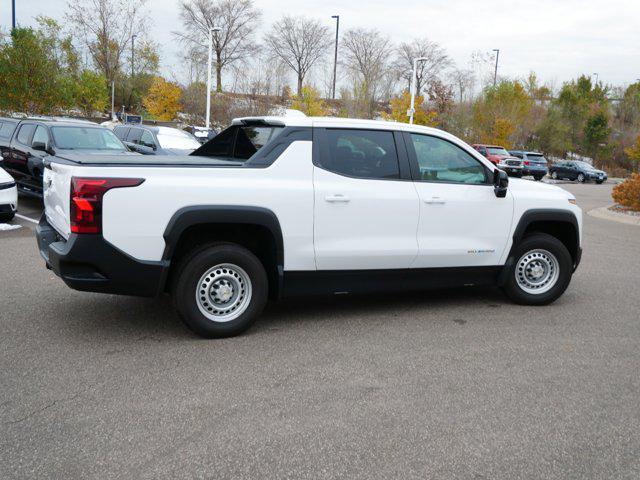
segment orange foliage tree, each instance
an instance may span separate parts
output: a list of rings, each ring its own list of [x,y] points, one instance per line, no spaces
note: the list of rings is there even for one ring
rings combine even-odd
[[[181,107],[180,100],[182,92],[180,86],[175,83],[166,81],[163,77],[155,77],[147,95],[143,99],[143,104],[147,111],[156,119],[164,121],[169,121],[174,119],[178,111]]]

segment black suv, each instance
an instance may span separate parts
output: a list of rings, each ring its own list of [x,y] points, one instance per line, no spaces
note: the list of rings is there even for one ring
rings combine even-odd
[[[576,180],[581,183],[587,182],[593,180],[598,184],[602,184],[608,177],[605,171],[596,169],[591,165],[583,161],[565,160],[554,163],[549,169],[549,173],[553,179],[563,179]]]
[[[39,197],[42,195],[43,185],[44,157],[58,153],[71,153],[75,151],[86,153],[104,153],[115,154],[130,153],[124,144],[109,130],[91,122],[69,119],[27,119],[23,120],[0,118],[0,154],[2,158],[0,165],[15,178],[19,192]]]
[[[509,150],[510,154],[523,160],[523,167],[522,176],[533,176],[536,181],[540,181],[548,172],[547,161],[543,154],[538,152],[517,150]]]
[[[117,125],[112,129],[116,136],[121,139],[130,150],[147,155],[187,155],[201,146],[200,142],[192,135],[185,131],[169,127],[161,126],[131,125]]]

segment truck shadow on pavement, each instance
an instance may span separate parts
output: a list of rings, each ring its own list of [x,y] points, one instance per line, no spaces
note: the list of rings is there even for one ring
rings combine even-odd
[[[461,326],[473,318],[482,318],[479,309],[490,310],[494,313],[511,304],[498,288],[471,288],[466,290],[448,290],[394,294],[390,299],[377,295],[368,295],[308,298],[269,303],[253,327],[239,337],[254,337],[276,330],[282,331],[312,329],[327,327],[340,329],[343,324],[365,329],[368,323],[393,322],[399,319],[434,319],[451,321]],[[168,296],[151,299],[131,297],[80,294],[74,300],[58,304],[56,318],[66,320],[68,328],[85,340],[92,341],[96,339],[121,341],[125,343],[143,339],[161,342],[200,339],[183,325]],[[73,315],[74,311],[92,312],[80,318]]]

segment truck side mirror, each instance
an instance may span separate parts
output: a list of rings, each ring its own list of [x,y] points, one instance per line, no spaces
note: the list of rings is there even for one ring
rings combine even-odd
[[[32,144],[32,149],[35,150],[45,152],[47,151],[47,147],[46,143],[38,141],[34,141]]]
[[[506,197],[509,180],[507,173],[500,169],[496,168],[493,173],[494,192],[497,198],[502,198]]]

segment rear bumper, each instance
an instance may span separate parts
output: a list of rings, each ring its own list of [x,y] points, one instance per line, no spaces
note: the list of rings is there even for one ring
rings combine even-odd
[[[71,288],[81,291],[149,297],[155,296],[162,292],[168,269],[168,263],[139,261],[122,252],[107,242],[102,235],[72,234],[65,241],[47,221],[44,213],[36,230],[38,246],[41,255],[49,268]]]
[[[547,168],[543,168],[529,167],[525,166],[523,169],[523,174],[526,175],[540,176],[544,176],[548,174],[548,170]]]

